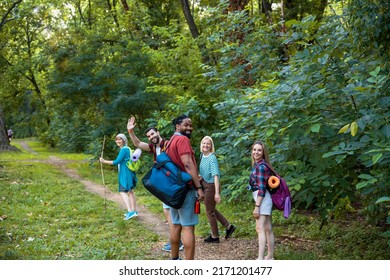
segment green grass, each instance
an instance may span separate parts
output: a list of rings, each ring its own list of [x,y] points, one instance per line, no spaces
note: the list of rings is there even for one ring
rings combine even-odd
[[[49,260],[56,259],[88,260],[123,259],[166,259],[168,255],[157,253],[155,249],[165,240],[149,230],[135,220],[123,221],[121,217],[123,210],[116,204],[88,192],[81,183],[65,176],[61,170],[45,162],[50,156],[69,160],[67,167],[76,169],[81,176],[102,185],[101,165],[96,161],[91,161],[91,155],[59,153],[42,146],[39,142],[27,139],[29,146],[39,154],[28,153],[20,147],[20,141],[13,141],[13,145],[21,149],[21,153],[0,153],[0,216],[7,215],[6,219],[0,221],[0,259],[24,260],[29,259]],[[385,238],[380,236],[384,228],[366,225],[361,219],[336,220],[320,229],[320,221],[315,214],[294,210],[290,219],[286,220],[278,210],[273,213],[273,226],[277,242],[275,249],[276,259],[310,260],[327,259],[331,260],[364,259],[390,259],[390,251]],[[255,222],[251,214],[253,207],[249,194],[241,200],[229,204],[225,198],[218,208],[237,228],[234,237],[249,240],[256,240]],[[136,189],[137,203],[144,205],[157,216],[164,219],[161,203],[146,191],[141,182],[142,174],[138,174],[139,181]],[[105,164],[103,169],[105,184],[111,191],[117,192],[117,176],[116,169]],[[197,236],[207,236],[210,230],[203,205],[196,232]]]
[[[18,161],[20,159],[25,160],[25,154],[1,154],[0,163],[0,214],[8,217],[0,222],[0,259],[12,259],[16,260],[35,259],[49,260],[54,259],[78,259],[82,260],[103,259],[155,259],[159,257],[152,254],[152,248],[160,237],[135,221],[124,221],[120,218],[124,210],[117,205],[101,198],[86,191],[82,184],[63,175],[61,171],[46,163]],[[14,161],[8,161],[11,157]]]

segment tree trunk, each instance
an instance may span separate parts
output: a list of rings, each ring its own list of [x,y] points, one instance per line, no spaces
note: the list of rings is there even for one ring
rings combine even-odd
[[[126,13],[127,12],[129,11],[129,7],[126,0],[121,0],[121,2]]]
[[[181,0],[182,8],[184,14],[192,36],[195,40],[199,35],[199,32],[192,15],[188,1],[189,0]],[[210,62],[210,58],[205,44],[201,43],[198,43],[198,48],[200,49],[202,56],[203,63],[207,64]]]
[[[195,23],[192,15],[190,9],[189,5],[188,0],[181,0],[182,8],[188,25],[193,38],[197,38],[199,36],[199,32],[197,27]]]
[[[3,112],[2,108],[0,106],[0,152],[5,151],[18,151],[18,149],[12,146],[11,146],[9,141],[6,127],[4,119]],[[12,19],[7,19],[8,16],[15,7],[22,2],[22,0],[18,0],[18,1],[13,2],[12,6],[8,8],[6,12],[2,17],[0,21],[0,31],[5,24]]]
[[[272,21],[271,12],[272,12],[271,8],[271,4],[268,2],[270,1],[262,0],[262,11],[266,14],[266,18],[267,18],[269,24],[272,25]]]
[[[116,12],[116,3],[114,0],[112,6],[110,0],[107,0],[107,2],[108,8],[112,16],[116,26],[117,27],[119,28],[120,27]]]
[[[2,108],[0,106],[0,153],[4,151],[20,151],[15,147],[10,145],[10,143],[8,137],[7,131],[4,120]]]

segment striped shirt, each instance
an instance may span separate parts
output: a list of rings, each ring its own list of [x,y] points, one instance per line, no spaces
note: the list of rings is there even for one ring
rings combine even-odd
[[[208,183],[214,183],[214,178],[216,175],[220,178],[220,174],[218,162],[216,156],[212,153],[206,156],[202,154],[199,168],[200,174],[204,180]]]

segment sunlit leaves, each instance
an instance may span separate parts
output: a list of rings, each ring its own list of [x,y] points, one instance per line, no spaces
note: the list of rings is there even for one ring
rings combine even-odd
[[[343,133],[347,132],[349,130],[352,136],[355,136],[358,130],[358,125],[356,121],[353,122],[344,126],[340,129],[338,133],[340,134]]]
[[[352,122],[351,125],[350,130],[351,128],[351,135],[354,136],[355,136],[358,130],[358,126],[356,122]]]
[[[344,126],[339,130],[338,134],[339,133],[340,135],[340,133],[344,133],[350,128],[350,124],[348,124]]]

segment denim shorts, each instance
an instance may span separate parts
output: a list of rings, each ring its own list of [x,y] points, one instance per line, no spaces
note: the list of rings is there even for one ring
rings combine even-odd
[[[192,188],[187,194],[184,202],[181,208],[179,209],[171,208],[170,212],[172,223],[172,224],[186,226],[193,226],[198,224],[198,214],[194,214],[194,207],[196,199],[197,194],[196,190]]]
[[[271,215],[273,203],[272,204],[272,199],[270,194],[267,189],[265,196],[262,201],[260,206],[259,213],[261,215]],[[257,201],[258,190],[257,192],[257,190],[251,193],[255,202]]]
[[[164,203],[162,203],[164,211],[165,209],[169,209],[172,208]]]

